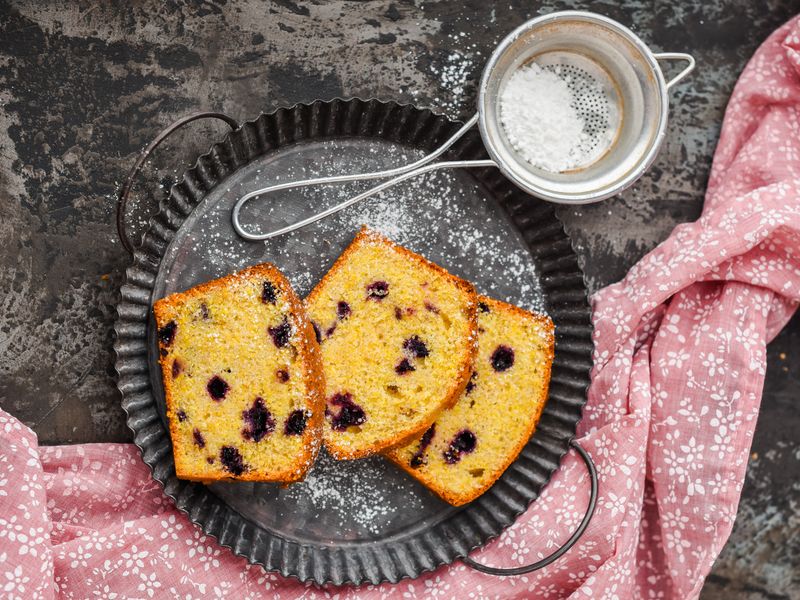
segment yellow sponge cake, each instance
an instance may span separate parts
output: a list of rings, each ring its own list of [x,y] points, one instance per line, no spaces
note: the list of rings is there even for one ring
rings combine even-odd
[[[326,415],[323,432],[325,446],[335,458],[352,459],[373,454],[420,434],[428,428],[442,409],[455,403],[465,388],[471,374],[477,340],[477,296],[471,284],[452,275],[440,267],[364,227],[305,301],[319,342],[326,379]]]
[[[154,306],[161,364],[177,477],[201,481],[228,480],[290,482],[302,479],[317,454],[321,439],[323,378],[319,360],[319,348],[303,307],[284,276],[273,265],[261,264],[157,301]]]

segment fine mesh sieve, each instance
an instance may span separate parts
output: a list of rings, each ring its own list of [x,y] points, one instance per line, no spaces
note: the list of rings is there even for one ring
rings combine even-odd
[[[506,37],[494,51],[483,72],[478,96],[478,112],[454,135],[432,153],[410,164],[384,171],[317,178],[279,184],[253,191],[241,197],[232,210],[233,226],[238,235],[249,240],[264,240],[299,229],[412,177],[435,169],[496,166],[514,183],[532,195],[557,203],[578,204],[596,202],[616,194],[632,184],[652,163],[664,138],[667,121],[668,102],[667,91],[691,72],[696,64],[691,55],[680,53],[654,54],[632,31],[610,19],[590,12],[564,11],[549,14],[526,22]],[[583,132],[577,154],[581,157],[580,164],[559,172],[547,171],[528,162],[512,145],[500,119],[500,95],[513,73],[530,62],[552,72],[565,81],[574,99],[572,105],[583,123]],[[341,203],[305,219],[269,233],[253,233],[242,228],[239,211],[246,202],[276,191],[304,187],[374,179],[385,181]],[[433,162],[477,123],[491,160]],[[657,60],[682,60],[689,64],[676,77],[666,82]]]
[[[552,14],[527,22],[504,39],[492,55],[484,71],[479,92],[479,123],[483,139],[489,153],[506,176],[531,194],[555,202],[575,204],[594,202],[610,197],[633,183],[653,161],[665,135],[668,105],[667,90],[694,69],[694,60],[690,55],[674,53],[654,55],[641,40],[628,29],[612,20],[592,13],[567,11]],[[575,107],[583,119],[591,150],[583,166],[560,173],[552,173],[531,165],[514,150],[499,119],[499,96],[515,70],[533,61],[544,68],[574,76]],[[667,84],[657,62],[659,58],[685,60],[690,64]]]

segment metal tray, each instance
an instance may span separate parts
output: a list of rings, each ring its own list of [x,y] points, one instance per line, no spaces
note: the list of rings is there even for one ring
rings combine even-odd
[[[499,535],[540,494],[571,444],[586,396],[592,352],[590,310],[583,276],[569,240],[550,205],[523,194],[493,169],[431,173],[292,234],[264,242],[246,242],[235,235],[230,222],[230,209],[239,196],[264,184],[312,176],[381,169],[402,164],[427,152],[458,129],[459,124],[416,107],[374,100],[335,100],[281,109],[240,125],[196,161],[162,204],[134,255],[117,309],[115,354],[122,404],[144,460],[179,509],[224,546],[271,571],[320,584],[395,582],[450,563]],[[269,484],[237,483],[200,484],[176,479],[165,413],[151,306],[158,298],[261,261],[272,261],[289,277],[299,294],[306,295],[364,222],[474,283],[481,292],[528,308],[547,312],[555,321],[557,343],[549,399],[536,432],[513,465],[487,493],[465,507],[450,507],[381,457],[338,463],[323,453],[305,481],[285,488]],[[287,193],[248,205],[241,219],[262,231],[285,225],[351,195],[359,187],[351,185]],[[447,158],[470,159],[486,156],[478,134],[471,131],[448,152]]]

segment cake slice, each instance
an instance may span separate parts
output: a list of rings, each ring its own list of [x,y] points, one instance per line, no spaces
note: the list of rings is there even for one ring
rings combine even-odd
[[[307,298],[306,305],[319,342],[326,381],[326,407],[323,434],[326,449],[337,459],[352,459],[367,456],[411,438],[427,429],[442,409],[456,402],[468,382],[476,349],[477,317],[477,297],[471,284],[452,275],[440,267],[366,228],[362,229]]]
[[[313,462],[320,446],[324,386],[317,343],[303,306],[280,271],[270,264],[261,264],[159,300],[154,305],[161,366],[177,477],[206,482],[221,480],[289,482],[301,480]]]
[[[554,352],[554,326],[549,317],[531,313],[511,305],[480,296],[478,353],[473,374],[463,394],[455,406],[443,412],[424,434],[411,442],[387,451],[385,455],[448,503],[458,506],[474,500],[488,489],[511,464],[531,437],[546,401]]]

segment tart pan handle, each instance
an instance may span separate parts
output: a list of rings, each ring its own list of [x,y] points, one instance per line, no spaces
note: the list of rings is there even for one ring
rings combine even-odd
[[[206,111],[193,113],[175,121],[160,132],[141,152],[135,163],[129,172],[125,182],[120,189],[117,199],[117,205],[116,222],[118,234],[123,247],[132,255],[134,250],[126,231],[124,219],[128,198],[134,181],[145,162],[159,145],[176,130],[193,121],[205,118],[215,118],[226,122],[232,130],[238,129],[239,124],[235,119],[223,113]]]
[[[555,561],[568,551],[578,540],[586,530],[593,515],[596,506],[598,490],[598,481],[596,468],[590,456],[575,440],[571,440],[570,444],[578,453],[585,463],[590,476],[591,484],[590,496],[587,508],[581,523],[569,539],[559,548],[548,556],[535,563],[519,567],[505,569],[482,565],[467,557],[462,558],[462,562],[471,568],[484,573],[499,576],[517,576],[541,569]]]

